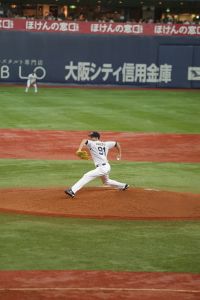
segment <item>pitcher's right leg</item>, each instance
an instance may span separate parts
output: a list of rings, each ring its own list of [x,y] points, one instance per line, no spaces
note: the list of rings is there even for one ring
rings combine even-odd
[[[110,179],[109,176],[110,175],[104,175],[103,177],[102,175],[102,180],[104,184],[115,187],[119,189],[124,190],[128,189],[129,185],[128,184],[119,182],[115,180]]]

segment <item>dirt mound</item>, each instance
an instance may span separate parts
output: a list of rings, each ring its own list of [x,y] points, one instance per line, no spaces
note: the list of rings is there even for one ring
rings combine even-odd
[[[69,217],[74,217],[118,219],[148,219],[152,220],[163,219],[200,219],[200,195],[196,195],[188,193],[181,193],[139,189],[130,189],[126,191],[121,191],[109,188],[85,188],[78,192],[76,197],[72,199],[66,196],[62,188],[49,189],[4,189],[0,190],[0,211],[16,212],[21,213]]]

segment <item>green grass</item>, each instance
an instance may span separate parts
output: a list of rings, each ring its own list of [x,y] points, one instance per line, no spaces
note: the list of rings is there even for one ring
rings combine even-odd
[[[24,88],[20,87],[0,87],[0,128],[23,128],[46,129],[85,130],[109,130],[118,131],[149,132],[200,133],[200,114],[199,91],[181,91],[139,90],[120,90],[116,89],[108,90],[103,89],[55,88],[40,88],[37,95],[31,90],[28,95],[24,93]]]
[[[183,272],[200,273],[199,259],[200,255],[200,222],[158,222],[85,220],[0,214],[0,270],[38,270],[42,269],[57,270],[76,269],[89,270],[148,271]],[[24,87],[18,87],[0,86],[0,128],[83,130],[147,132],[178,133],[200,133],[200,112],[199,91],[123,90],[85,89],[73,88],[59,89],[39,88],[39,93],[35,95],[31,89],[29,94],[24,94]],[[62,187],[69,186],[77,180],[84,173],[93,167],[91,162],[72,161],[0,159],[0,188],[31,187]],[[194,164],[131,162],[121,161],[120,163],[112,162],[112,168],[111,177],[137,187],[144,187],[168,190],[200,193],[199,179],[200,171],[200,164]],[[101,181],[95,180],[90,185],[99,185]]]
[[[91,170],[93,166],[92,162],[78,161],[31,160],[23,160],[7,159],[5,160],[0,160],[0,173],[3,174],[0,183],[0,188],[13,187],[58,187],[69,186],[76,181],[87,171]],[[112,171],[110,175],[111,178],[124,182],[128,182],[132,186],[139,187],[154,188],[164,190],[181,191],[197,193],[200,193],[199,176],[200,178],[200,164],[156,163],[139,163],[122,161],[121,163],[112,162]],[[91,182],[88,186],[97,186],[101,185],[101,181],[97,179]]]
[[[35,217],[1,214],[0,219],[1,232],[0,239],[1,248],[0,265],[0,270],[63,270],[67,269],[74,270],[91,270],[146,271],[185,272],[200,273],[199,259],[200,239],[200,223],[196,222],[154,222],[106,221]]]

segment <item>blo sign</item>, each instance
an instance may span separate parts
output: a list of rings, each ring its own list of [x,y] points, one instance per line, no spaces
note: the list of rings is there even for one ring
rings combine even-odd
[[[1,67],[0,65],[0,78],[3,79],[9,79],[12,75],[13,70],[13,66],[6,65],[2,65]],[[38,66],[34,68],[33,71],[35,71],[38,79],[41,80],[45,78],[46,76],[46,70],[45,68],[41,66]],[[18,78],[24,80],[22,79],[27,79],[28,75],[26,71],[23,68],[23,66],[17,66],[17,68]]]

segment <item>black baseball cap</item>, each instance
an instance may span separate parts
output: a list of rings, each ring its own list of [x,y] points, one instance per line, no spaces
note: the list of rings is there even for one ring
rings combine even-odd
[[[90,137],[94,137],[100,139],[100,133],[95,131],[91,132],[88,136]]]

